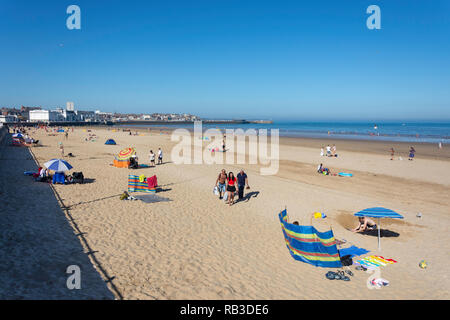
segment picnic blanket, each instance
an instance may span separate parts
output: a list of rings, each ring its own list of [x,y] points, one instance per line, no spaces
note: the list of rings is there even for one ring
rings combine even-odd
[[[172,200],[168,198],[161,197],[155,194],[147,194],[143,195],[137,195],[133,197],[135,198],[142,201],[146,203],[164,202],[168,202]]]
[[[358,264],[370,269],[373,269],[378,267],[387,266],[387,265],[396,263],[398,262],[392,259],[387,259],[381,256],[376,256],[372,255],[356,261],[355,264]]]
[[[139,176],[135,175],[129,175],[128,178],[128,192],[141,192],[156,193],[156,189],[154,188],[149,188],[148,182],[145,180],[142,182],[140,182]]]
[[[347,255],[350,255],[353,259],[353,257],[362,255],[371,252],[367,250],[362,248],[359,248],[355,246],[350,246],[352,247],[340,249],[339,252],[341,257],[343,257]]]
[[[292,224],[288,222],[287,210],[283,210],[279,215],[282,231],[285,238],[286,245],[292,257],[296,260],[311,264],[315,266],[330,268],[334,267],[337,268],[342,267],[342,265],[337,248],[336,242],[332,230],[324,232],[319,232],[312,226],[301,226]]]

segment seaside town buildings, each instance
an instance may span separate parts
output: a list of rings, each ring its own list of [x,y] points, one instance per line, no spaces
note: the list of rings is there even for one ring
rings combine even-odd
[[[26,107],[22,106],[20,109],[10,108],[0,108],[0,123],[32,122],[37,123],[40,122],[100,122],[109,121],[113,122],[136,121],[181,121],[196,121],[201,119],[197,116],[188,114],[166,114],[162,113],[144,114],[125,114],[96,111],[86,111],[76,110],[73,102],[66,102],[66,109],[60,108],[56,108],[52,110],[45,109],[41,107]]]

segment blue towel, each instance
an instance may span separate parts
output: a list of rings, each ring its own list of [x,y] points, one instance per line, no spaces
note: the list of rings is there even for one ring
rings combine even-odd
[[[341,257],[348,255],[351,255],[352,258],[356,256],[359,256],[371,252],[367,250],[362,248],[359,248],[355,246],[350,246],[352,247],[341,249],[339,250],[340,256]]]
[[[65,177],[64,173],[60,173],[56,172],[53,176],[52,184],[53,182],[53,184],[58,183],[65,184]]]

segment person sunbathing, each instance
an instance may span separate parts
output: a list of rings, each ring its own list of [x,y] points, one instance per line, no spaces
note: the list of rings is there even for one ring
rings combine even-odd
[[[359,225],[355,228],[350,231],[355,232],[357,232],[358,233],[371,230],[376,230],[377,228],[377,226],[375,222],[371,219],[367,217],[360,217],[358,218],[359,222]]]

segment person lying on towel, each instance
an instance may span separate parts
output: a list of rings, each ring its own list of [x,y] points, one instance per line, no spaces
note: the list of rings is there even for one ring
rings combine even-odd
[[[358,220],[359,220],[359,224],[356,228],[351,230],[351,231],[359,233],[362,232],[372,230],[376,230],[377,228],[376,223],[371,219],[367,217],[359,217]]]

